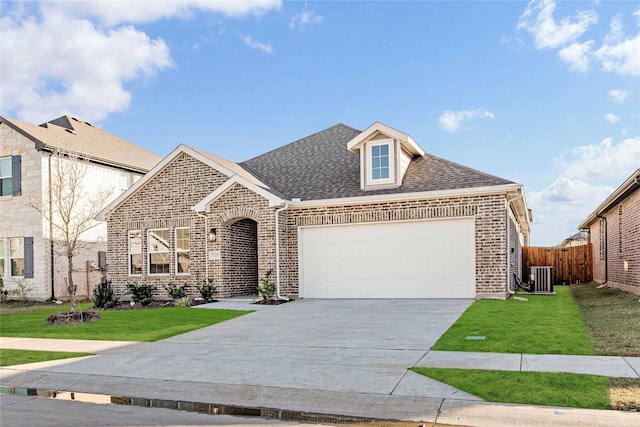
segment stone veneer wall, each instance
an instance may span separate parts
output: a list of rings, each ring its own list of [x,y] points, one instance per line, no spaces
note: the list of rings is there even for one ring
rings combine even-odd
[[[377,203],[343,206],[292,208],[281,213],[282,221],[281,286],[283,295],[298,296],[298,242],[297,231],[300,226],[375,222],[464,217],[474,217],[476,232],[476,298],[506,298],[507,259],[505,195],[482,196],[459,197],[399,202]]]

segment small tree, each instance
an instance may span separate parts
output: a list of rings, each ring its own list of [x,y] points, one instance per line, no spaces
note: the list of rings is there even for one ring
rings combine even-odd
[[[73,258],[82,249],[90,249],[96,242],[88,240],[83,240],[84,235],[99,224],[94,218],[106,205],[111,198],[114,191],[106,186],[95,185],[91,186],[87,178],[89,164],[87,160],[72,152],[59,149],[51,154],[49,193],[44,199],[37,197],[27,197],[25,203],[39,212],[50,226],[51,237],[54,243],[54,250],[57,255],[65,257],[67,261],[67,276],[65,281],[71,302],[71,310],[74,314],[77,310],[77,301],[76,296],[77,286],[74,282],[73,273]]]

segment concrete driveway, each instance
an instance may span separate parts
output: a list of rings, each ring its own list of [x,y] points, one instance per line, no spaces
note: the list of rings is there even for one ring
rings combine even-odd
[[[106,351],[95,357],[47,369],[47,371],[135,378],[273,387],[395,395],[473,399],[474,397],[409,371],[429,350],[437,340],[458,318],[473,300],[300,300],[277,306],[261,306],[259,311],[222,323],[154,343],[142,343]],[[224,307],[224,303],[216,303],[213,307]],[[245,309],[254,307],[247,303]]]

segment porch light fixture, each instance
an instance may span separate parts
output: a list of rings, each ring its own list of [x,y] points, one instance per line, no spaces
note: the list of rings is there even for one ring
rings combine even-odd
[[[216,228],[211,228],[209,232],[208,233],[208,240],[211,242],[215,242],[217,237]]]

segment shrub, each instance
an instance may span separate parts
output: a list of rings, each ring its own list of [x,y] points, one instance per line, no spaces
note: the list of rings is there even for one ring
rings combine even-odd
[[[273,271],[270,269],[261,280],[262,285],[257,287],[257,290],[261,296],[263,300],[268,300],[272,299],[276,292],[276,286],[275,282],[270,280],[270,277]]]
[[[97,287],[93,291],[93,296],[94,306],[99,309],[109,309],[114,307],[119,303],[119,298],[115,294],[110,280],[107,279],[106,271],[103,267],[102,272],[102,277],[100,282]]]
[[[192,298],[188,296],[183,296],[185,297],[182,297],[174,299],[174,302],[176,306],[190,307],[192,300]]]
[[[134,302],[139,303],[144,306],[148,305],[152,302],[153,293],[155,290],[155,286],[151,284],[139,284],[136,282],[132,283],[127,283],[128,294],[131,294]]]
[[[182,285],[177,285],[173,283],[169,283],[168,285],[162,285],[165,290],[168,294],[170,298],[174,301],[178,299],[187,297],[187,293],[186,290],[189,284],[185,283]]]
[[[217,291],[216,285],[213,285],[214,278],[207,278],[202,280],[202,284],[196,285],[201,297],[202,297],[205,302],[209,303],[214,301],[214,295]]]

